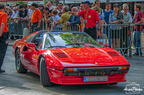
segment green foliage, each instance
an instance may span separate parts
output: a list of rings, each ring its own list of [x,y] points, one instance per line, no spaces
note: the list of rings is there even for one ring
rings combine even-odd
[[[26,5],[23,1],[17,1],[17,4],[21,5],[25,5],[23,6],[27,7],[27,3]]]

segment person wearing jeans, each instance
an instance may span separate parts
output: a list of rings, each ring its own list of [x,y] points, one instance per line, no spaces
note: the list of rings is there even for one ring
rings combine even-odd
[[[134,45],[136,48],[136,54],[135,52],[134,56],[139,55],[137,56],[142,56],[142,52],[140,46],[141,48],[141,40],[140,35],[141,37],[141,31],[134,31]]]
[[[136,48],[136,53],[134,53],[134,56],[142,56],[141,45],[141,40],[140,36],[141,38],[141,33],[143,29],[143,25],[139,25],[143,23],[143,14],[141,10],[140,12],[141,8],[141,4],[136,4],[135,7],[135,11],[137,11],[136,18],[135,16],[135,21],[136,27],[135,25],[134,39],[134,45]]]

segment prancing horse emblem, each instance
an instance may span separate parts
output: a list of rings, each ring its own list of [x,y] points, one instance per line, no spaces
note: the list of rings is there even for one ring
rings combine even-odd
[[[99,63],[95,62],[96,65]]]

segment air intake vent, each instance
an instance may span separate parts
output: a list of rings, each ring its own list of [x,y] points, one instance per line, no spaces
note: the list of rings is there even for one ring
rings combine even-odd
[[[53,53],[59,58],[68,58],[66,54],[62,53]]]
[[[107,53],[111,56],[120,56],[117,52],[113,51],[108,51]]]

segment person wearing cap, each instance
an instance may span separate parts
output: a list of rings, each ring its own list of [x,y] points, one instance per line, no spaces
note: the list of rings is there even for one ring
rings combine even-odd
[[[85,32],[91,36],[92,38],[96,40],[97,36],[96,29],[96,21],[97,21],[101,20],[99,18],[98,12],[97,12],[93,9],[90,8],[90,2],[89,1],[85,1],[83,2],[84,6],[85,9],[77,13],[75,12],[71,12],[71,14],[77,15],[83,18],[85,23],[85,25],[84,32]]]
[[[33,32],[41,30],[41,26],[42,14],[40,10],[38,9],[38,5],[35,3],[34,2],[31,6],[31,8],[33,11],[33,13],[31,19],[32,27],[32,31],[30,32]]]
[[[123,24],[124,23],[123,19],[123,15],[119,10],[119,5],[118,4],[114,4],[113,8],[114,12],[115,13],[112,13],[109,17],[109,24],[113,24],[111,25],[110,25],[112,40],[112,44],[113,48],[120,48],[121,47],[120,44],[120,37],[123,37],[121,36],[122,26],[120,25],[114,25],[117,24]]]
[[[7,23],[8,19],[8,14],[4,12],[5,10],[5,6],[2,4],[0,4],[0,73],[4,72],[6,71],[1,68],[3,64],[4,59],[8,44],[8,27]]]

